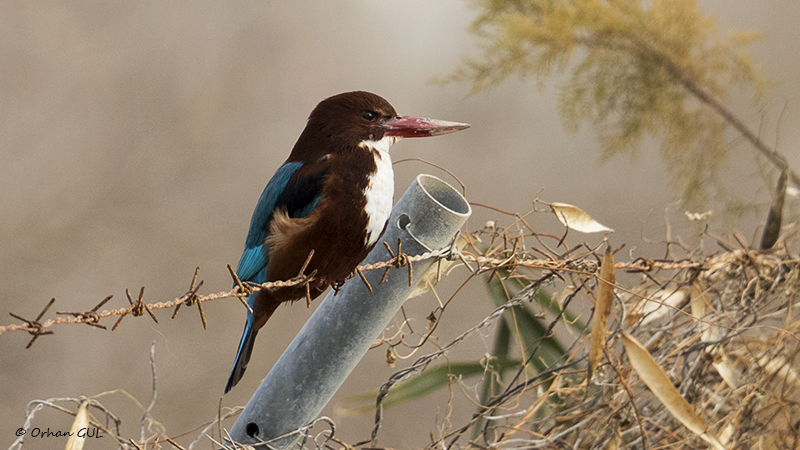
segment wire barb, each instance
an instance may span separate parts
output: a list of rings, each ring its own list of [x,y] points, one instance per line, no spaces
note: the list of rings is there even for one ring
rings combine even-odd
[[[242,282],[230,264],[227,265],[228,270],[234,281],[235,285],[234,291],[242,304],[244,305],[250,314],[254,314],[253,310],[247,302],[246,299],[252,295],[253,291],[252,287]]]
[[[112,332],[118,327],[124,317],[129,314],[135,317],[142,316],[146,311],[152,319],[157,323],[159,322],[151,309],[149,304],[145,303],[143,299],[145,289],[144,285],[140,290],[140,292],[137,301],[134,301],[128,289],[126,289],[126,296],[131,306],[129,309],[123,311],[123,312],[112,328]]]
[[[384,245],[392,258],[386,263],[386,267],[380,282],[381,285],[385,282],[390,268],[400,268],[408,265],[409,275],[409,286],[413,286],[413,267],[410,256],[402,252],[402,243],[401,239],[398,239],[397,250],[397,254],[395,254],[387,242],[383,241]]]
[[[305,277],[304,273],[308,266],[314,254],[314,250],[312,249],[306,259],[298,273],[297,277]],[[310,289],[310,281],[311,279],[309,275],[304,285],[306,293],[306,304],[307,308],[310,308],[312,300]],[[314,275],[317,271],[313,271]]]
[[[364,275],[363,271],[360,267],[356,267],[356,272],[366,286],[370,293],[373,293],[373,289],[371,285]]]
[[[84,312],[56,312],[56,314],[63,315],[71,315],[77,318],[80,322],[85,323],[88,325],[103,329],[107,329],[107,327],[99,324],[100,316],[97,311],[101,307],[107,303],[114,295],[109,295],[93,308],[91,310]]]
[[[54,331],[44,331],[44,326],[40,321],[55,301],[54,296],[38,315],[35,320],[29,320],[16,314],[9,312],[12,317],[27,323],[28,328],[27,331],[33,336],[25,348],[30,348],[40,335],[50,335],[54,334]]]
[[[182,305],[193,306],[196,302],[204,329],[207,329],[207,322],[202,304],[202,302],[198,301],[199,296],[198,296],[197,292],[204,282],[202,279],[199,283],[197,281],[200,268],[197,266],[188,291],[179,299],[184,300],[177,305],[171,318],[174,319],[177,315]]]

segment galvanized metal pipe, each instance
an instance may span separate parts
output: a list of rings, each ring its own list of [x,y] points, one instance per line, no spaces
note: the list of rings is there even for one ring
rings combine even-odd
[[[285,435],[312,422],[321,412],[350,373],[390,322],[411,292],[407,268],[390,270],[385,282],[380,284],[383,269],[364,272],[373,292],[358,278],[347,281],[336,297],[330,291],[275,364],[249,401],[230,431],[233,441],[244,444],[254,444]],[[418,176],[394,207],[382,239],[395,249],[400,238],[404,254],[411,256],[446,247],[472,212],[469,203],[452,186],[433,176],[423,174]],[[380,241],[364,262],[369,264],[388,260],[388,253]],[[412,264],[415,274],[422,274],[437,260],[432,257]],[[294,443],[298,437],[291,437],[271,444],[273,448],[286,448]],[[415,284],[422,276],[416,276]]]

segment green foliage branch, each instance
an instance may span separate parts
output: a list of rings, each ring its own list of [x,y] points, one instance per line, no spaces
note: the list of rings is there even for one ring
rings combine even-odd
[[[681,186],[680,196],[688,206],[698,206],[707,200],[709,190],[718,182],[717,171],[726,161],[728,149],[725,133],[727,126],[733,127],[781,172],[789,167],[785,157],[769,146],[725,105],[733,88],[752,90],[752,102],[757,106],[765,101],[769,84],[747,51],[749,45],[761,36],[757,33],[730,32],[726,38],[719,37],[714,20],[700,13],[694,0],[474,0],[482,12],[472,25],[472,31],[483,40],[483,57],[466,59],[445,81],[469,82],[473,93],[489,89],[515,73],[522,77],[535,76],[540,86],[548,75],[570,69],[570,78],[560,87],[559,110],[569,129],[575,131],[583,120],[591,122],[598,133],[602,150],[601,162],[626,151],[634,157],[644,137],[662,135],[661,153],[667,164],[673,186]],[[792,183],[800,187],[800,177],[790,171]]]

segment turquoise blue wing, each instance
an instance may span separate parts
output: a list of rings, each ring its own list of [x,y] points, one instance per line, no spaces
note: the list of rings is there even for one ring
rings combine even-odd
[[[240,279],[244,281],[255,281],[256,276],[268,265],[269,256],[264,247],[264,243],[269,227],[269,223],[277,202],[283,193],[292,175],[302,166],[302,162],[290,162],[282,165],[272,177],[262,193],[253,214],[245,245],[244,251],[240,259],[236,272]]]

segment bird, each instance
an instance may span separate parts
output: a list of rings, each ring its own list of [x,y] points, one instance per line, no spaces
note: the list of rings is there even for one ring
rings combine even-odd
[[[279,167],[264,189],[254,210],[236,273],[240,280],[259,284],[293,278],[301,273],[314,276],[308,284],[254,292],[246,299],[249,307],[244,329],[225,390],[226,394],[242,379],[251,357],[256,336],[281,303],[295,301],[305,297],[316,298],[329,287],[344,283],[376,244],[384,230],[393,205],[394,178],[389,148],[403,137],[426,137],[446,134],[469,128],[467,124],[397,114],[393,106],[381,96],[366,91],[352,91],[326,98],[313,109],[287,160]]]

